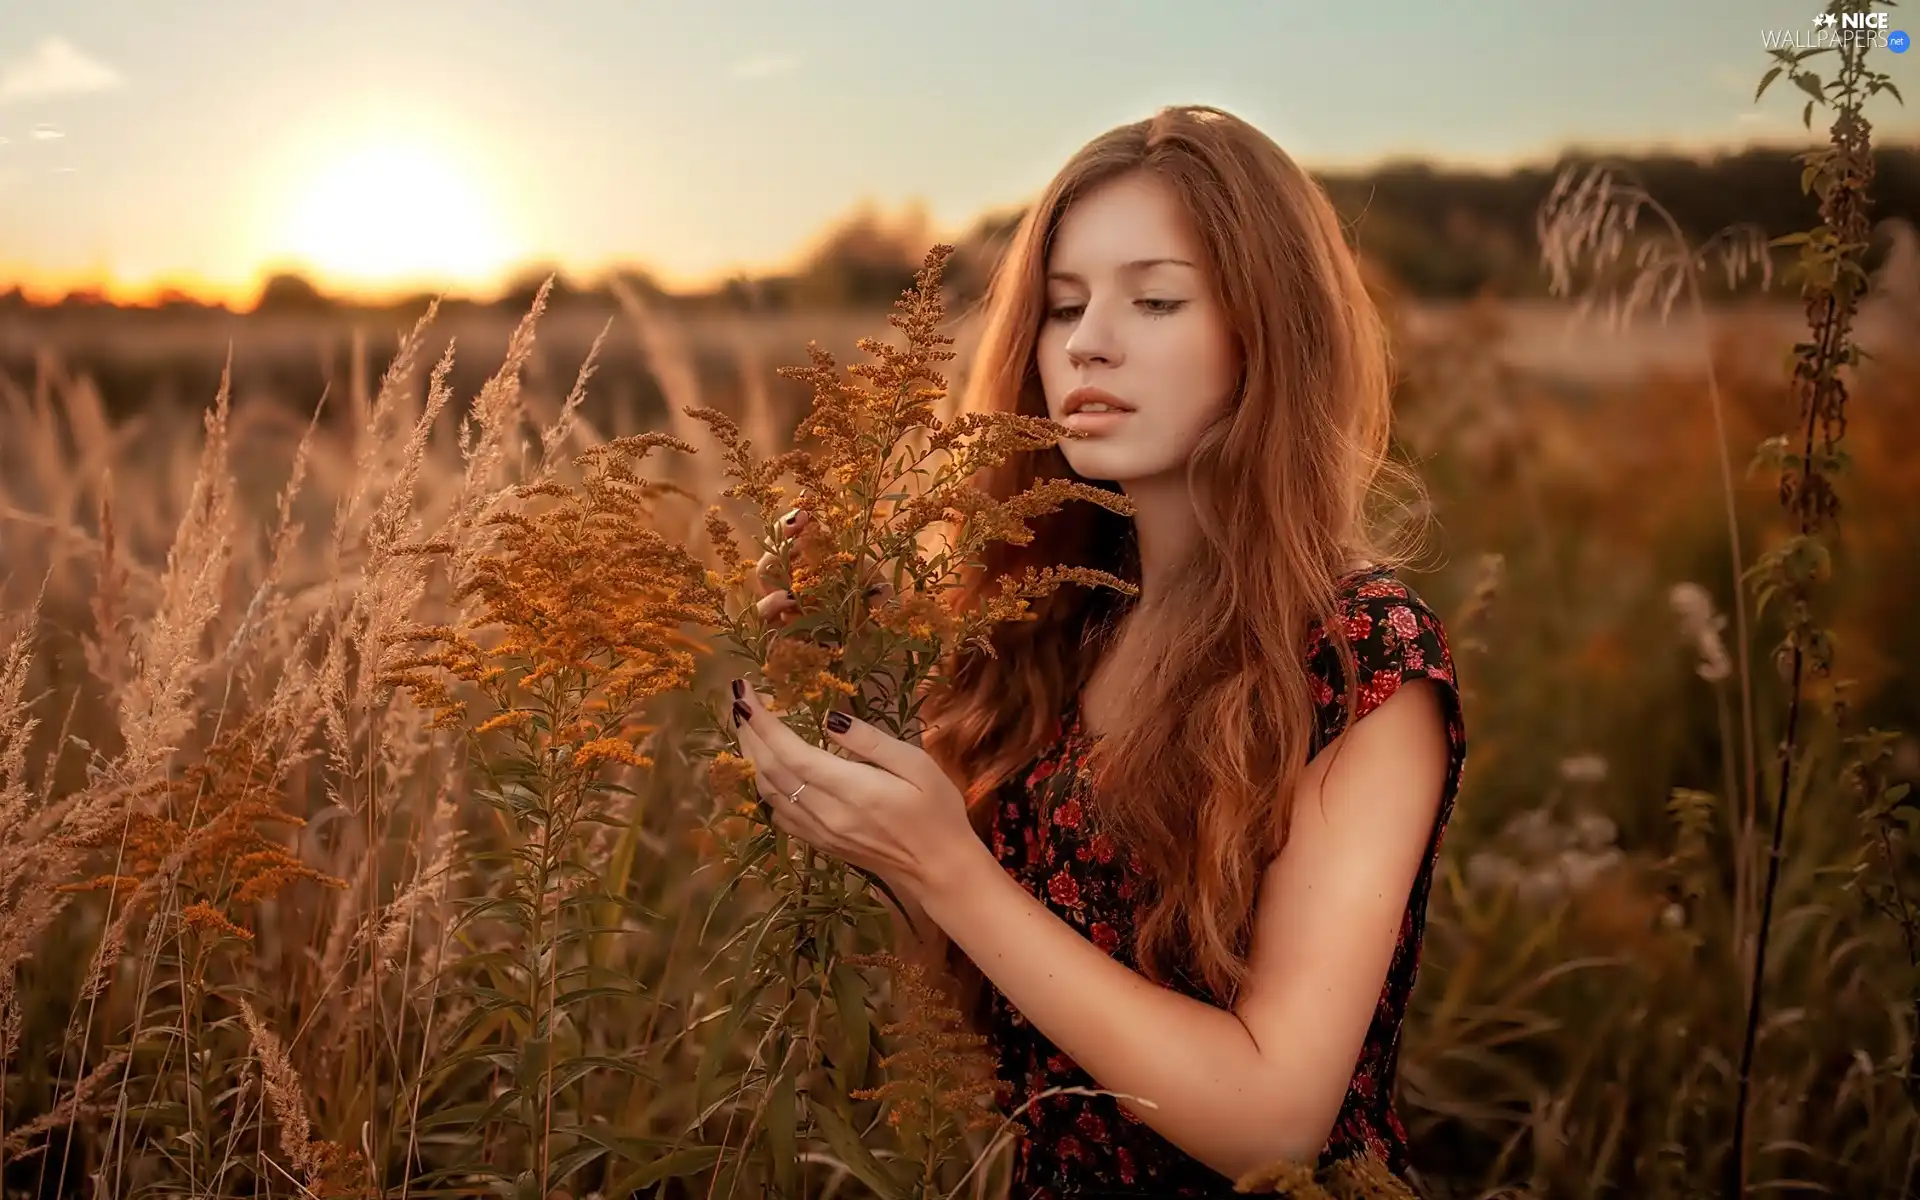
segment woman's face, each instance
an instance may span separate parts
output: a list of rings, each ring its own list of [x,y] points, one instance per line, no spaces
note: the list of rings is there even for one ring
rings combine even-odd
[[[1165,476],[1183,477],[1186,462],[1203,432],[1227,409],[1239,377],[1232,336],[1206,273],[1203,250],[1172,189],[1152,174],[1136,173],[1113,180],[1074,201],[1058,225],[1048,261],[1044,317],[1036,353],[1050,419],[1085,429],[1094,436],[1061,442],[1060,450],[1078,476],[1127,485]],[[1118,416],[1069,416],[1065,405],[1071,392],[1089,386],[1101,389],[1132,410]]]

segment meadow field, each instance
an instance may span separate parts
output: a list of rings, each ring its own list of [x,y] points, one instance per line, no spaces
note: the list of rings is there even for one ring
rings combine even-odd
[[[809,392],[775,368],[805,363],[809,339],[857,362],[856,338],[889,332],[879,311],[682,317],[631,296],[606,312],[461,313],[408,332],[351,318],[23,313],[0,330],[0,1040],[0,1185],[7,1196],[992,1196],[1006,1147],[996,1122],[942,1122],[968,1065],[936,1005],[881,960],[845,956],[816,976],[808,947],[755,820],[714,763],[716,697],[750,662],[720,630],[640,603],[736,567],[706,535],[713,504],[750,548],[781,503],[725,496],[727,449],[689,408],[727,413],[762,459],[790,450]],[[1920,780],[1920,520],[1920,312],[1910,279],[1881,279],[1853,330],[1872,357],[1850,369],[1838,532],[1817,593],[1836,665],[1790,729],[1780,605],[1735,616],[1736,576],[1792,532],[1761,443],[1801,423],[1788,360],[1807,329],[1790,293],[1610,330],[1561,303],[1420,304],[1381,286],[1400,358],[1398,448],[1424,476],[1434,552],[1409,579],[1448,621],[1464,682],[1472,750],[1442,862],[1401,1069],[1401,1102],[1425,1190],[1436,1196],[1689,1196],[1714,1193],[1728,1153],[1780,742],[1795,746],[1747,1115],[1751,1191],[1905,1195],[1920,1163],[1915,1051],[1920,922],[1897,785]],[[530,676],[409,649],[407,637],[473,616],[478,603],[526,649],[571,606],[639,634],[569,629],[574,652],[613,645],[641,667],[544,694],[541,719],[481,721],[508,682],[534,695]],[[604,523],[514,525],[555,556],[526,576],[484,558],[491,518],[522,505],[514,486],[543,479]],[[651,431],[679,436],[696,452],[650,451],[621,503],[587,489]],[[847,890],[834,894],[852,947],[882,947],[881,910]],[[425,662],[471,705],[451,721],[398,681]],[[969,326],[959,322],[949,407],[963,382]],[[460,574],[513,586],[517,613]]]

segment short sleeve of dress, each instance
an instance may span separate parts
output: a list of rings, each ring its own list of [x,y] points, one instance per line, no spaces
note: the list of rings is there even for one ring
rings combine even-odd
[[[1450,745],[1450,760],[1442,814],[1449,813],[1465,762],[1466,740],[1459,688],[1447,633],[1438,615],[1408,586],[1384,569],[1376,569],[1344,584],[1339,606],[1354,655],[1358,688],[1353,720],[1363,719],[1409,680],[1430,678],[1438,687]],[[1314,627],[1310,645],[1311,682],[1318,711],[1316,752],[1345,730],[1347,722],[1345,680],[1334,644],[1322,627]]]

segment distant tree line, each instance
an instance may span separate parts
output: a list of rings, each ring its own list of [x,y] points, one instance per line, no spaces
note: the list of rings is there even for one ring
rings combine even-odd
[[[1439,168],[1423,162],[1395,162],[1357,173],[1318,173],[1362,254],[1409,296],[1444,300],[1486,295],[1521,298],[1545,294],[1535,229],[1535,216],[1563,167],[1592,165],[1588,157],[1570,153],[1551,164],[1495,173]],[[621,269],[623,283],[678,308],[773,311],[828,307],[868,308],[885,305],[906,289],[934,236],[921,208],[892,220],[865,204],[814,242],[793,272],[729,280],[703,292],[671,294],[641,270]],[[1790,148],[1757,148],[1705,158],[1665,154],[1606,159],[1663,204],[1695,243],[1740,222],[1755,225],[1769,238],[1817,224],[1817,200],[1801,191],[1802,165]],[[962,304],[978,297],[1022,208],[985,215],[960,238],[946,276]],[[1920,227],[1920,147],[1882,147],[1875,153],[1876,222],[1895,217]],[[327,311],[344,306],[299,276],[281,275],[265,281],[258,311],[293,314]],[[613,301],[606,282],[561,277],[549,302],[553,305],[606,307]],[[551,270],[526,269],[493,304],[524,311]],[[428,299],[421,295],[378,308],[417,311]],[[99,296],[76,293],[63,303],[75,307],[103,305]],[[17,291],[0,294],[0,311],[27,303]],[[1785,267],[1794,254],[1777,250],[1776,267]],[[191,300],[176,295],[166,307],[192,306]]]

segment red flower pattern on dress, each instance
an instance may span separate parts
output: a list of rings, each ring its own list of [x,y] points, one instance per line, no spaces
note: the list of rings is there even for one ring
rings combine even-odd
[[[1310,680],[1312,687],[1315,701],[1317,705],[1323,706],[1331,703],[1335,695],[1333,687],[1327,680],[1317,675]]]
[[[1352,641],[1358,674],[1357,715],[1370,714],[1408,678],[1431,678],[1441,685],[1451,749],[1447,783],[1425,860],[1409,896],[1389,972],[1331,1138],[1320,1156],[1323,1165],[1370,1149],[1403,1177],[1408,1167],[1406,1133],[1392,1105],[1400,1028],[1414,983],[1435,865],[1464,767],[1466,740],[1448,639],[1439,618],[1387,568],[1370,568],[1344,578],[1341,599],[1342,627]],[[1092,737],[1082,725],[1076,696],[1062,708],[1054,741],[1028,769],[1005,786],[989,841],[1009,875],[1115,959],[1134,969],[1135,888],[1145,869],[1137,853],[1122,861],[1111,838],[1086,826],[1083,797]],[[1017,1123],[1012,1200],[1058,1200],[1079,1193],[1199,1198],[1231,1197],[1231,1181],[1180,1150],[1111,1096],[1060,1095],[1033,1105]],[[1010,1113],[1051,1087],[1100,1087],[989,985],[989,1039],[998,1057],[1002,1110]],[[1314,751],[1327,744],[1344,727],[1345,699],[1339,661],[1324,628],[1314,627],[1304,643],[1317,711]],[[1215,1004],[1203,987],[1182,981],[1177,990]]]
[[[1049,879],[1048,894],[1055,904],[1068,908],[1077,908],[1080,903],[1080,889],[1078,880],[1065,869],[1057,872]]]
[[[1396,605],[1388,611],[1386,619],[1388,624],[1403,643],[1413,643],[1417,640],[1420,630],[1419,620],[1412,610],[1404,606]]]
[[[1350,642],[1357,643],[1364,641],[1373,629],[1373,616],[1364,608],[1351,610],[1345,619],[1345,633]]]

